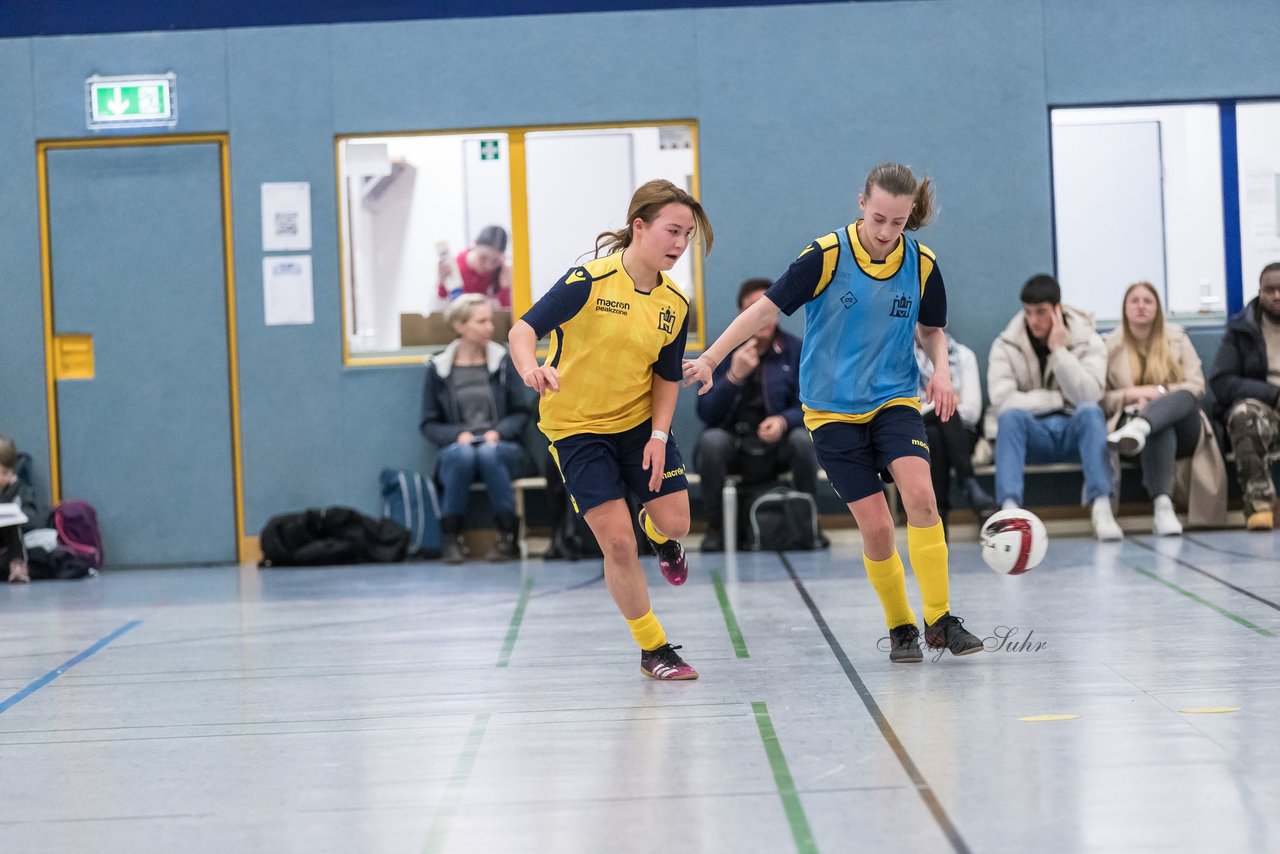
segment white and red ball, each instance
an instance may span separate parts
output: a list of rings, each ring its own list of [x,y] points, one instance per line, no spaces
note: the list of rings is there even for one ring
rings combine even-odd
[[[1016,508],[998,512],[989,517],[983,525],[980,534],[980,542],[983,559],[992,570],[998,573],[1012,575],[1023,574],[1039,564],[1047,551],[1048,539],[1044,524],[1036,515],[1024,509]]]

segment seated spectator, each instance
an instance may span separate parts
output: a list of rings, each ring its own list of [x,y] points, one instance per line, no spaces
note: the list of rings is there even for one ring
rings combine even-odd
[[[473,245],[463,250],[454,258],[450,258],[447,248],[442,245],[443,251],[438,263],[438,281],[437,294],[440,299],[454,299],[464,294],[481,294],[489,298],[495,307],[509,310],[511,303],[511,269],[505,257],[508,241],[507,231],[499,225],[488,225],[481,230]]]
[[[1209,383],[1215,398],[1215,416],[1224,422],[1234,452],[1238,476],[1244,498],[1245,526],[1250,530],[1272,530],[1276,494],[1267,455],[1280,450],[1280,350],[1280,261],[1265,266],[1260,278],[1259,295],[1229,321],[1212,368]]]
[[[724,547],[722,490],[728,474],[740,474],[745,485],[765,483],[790,470],[796,489],[815,495],[818,466],[811,438],[804,425],[798,387],[801,340],[778,328],[776,314],[717,367],[710,392],[698,398],[697,412],[706,427],[694,450],[695,467],[701,477],[703,499],[708,515],[708,530],[702,546],[703,552],[720,552]],[[766,278],[747,279],[739,289],[737,304],[740,313],[760,299],[772,283]]]
[[[950,507],[951,474],[953,470],[970,507],[982,520],[998,510],[995,501],[976,479],[971,457],[979,436],[982,402],[981,386],[976,357],[972,350],[956,341],[948,332],[946,336],[948,361],[957,403],[956,415],[943,423],[931,408],[923,417],[929,447],[932,481],[940,515],[945,526]],[[925,400],[925,391],[933,373],[932,362],[917,340],[915,347],[915,356],[920,372],[920,397]]]
[[[990,405],[986,418],[987,436],[995,439],[996,497],[1005,509],[1023,505],[1024,465],[1079,461],[1083,468],[1086,501],[1091,504],[1091,522],[1098,540],[1120,540],[1124,536],[1113,515],[1110,500],[1113,490],[1105,422],[1100,404],[1105,383],[1106,352],[1090,315],[1062,304],[1060,284],[1051,276],[1043,274],[1030,277],[1021,290],[1022,311],[1013,317],[991,347],[988,366],[988,393]]]
[[[17,448],[12,439],[0,434],[0,503],[16,505],[16,509],[27,517],[27,521],[17,524],[0,526],[0,576],[14,583],[27,583],[30,579],[27,562],[27,556],[23,543],[23,533],[40,526],[40,516],[34,493],[30,486],[20,480],[17,473],[19,456]]]
[[[1201,362],[1190,339],[1181,326],[1166,324],[1158,295],[1152,284],[1140,281],[1131,285],[1124,295],[1122,325],[1103,338],[1107,353],[1107,390],[1102,401],[1109,427],[1108,446],[1125,456],[1140,455],[1144,486],[1153,501],[1153,531],[1158,536],[1179,536],[1183,531],[1172,501],[1176,460],[1192,460],[1189,490],[1189,523],[1198,526],[1221,525],[1225,517],[1226,501],[1225,467],[1210,423],[1199,407],[1205,388]]]
[[[489,561],[519,558],[518,536],[520,520],[516,517],[512,479],[531,473],[532,464],[520,441],[530,417],[531,403],[524,384],[514,368],[505,348],[491,340],[493,331],[492,309],[486,296],[468,293],[453,301],[446,316],[459,337],[427,362],[420,426],[421,433],[438,448],[435,476],[442,488],[442,560],[460,564],[467,555],[462,535],[470,487],[478,477],[485,483],[495,513],[498,535],[493,548],[486,556]]]

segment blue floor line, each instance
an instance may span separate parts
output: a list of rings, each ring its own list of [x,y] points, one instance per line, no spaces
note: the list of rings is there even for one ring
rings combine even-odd
[[[0,713],[4,712],[57,678],[67,670],[89,657],[117,638],[139,625],[141,621],[135,620],[125,624],[75,656],[69,659],[0,703]]]

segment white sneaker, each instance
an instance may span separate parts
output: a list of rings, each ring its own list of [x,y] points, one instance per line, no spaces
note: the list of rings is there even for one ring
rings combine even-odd
[[[1103,496],[1093,501],[1091,519],[1096,539],[1100,541],[1118,541],[1124,538],[1124,533],[1116,521],[1112,513],[1109,497]]]
[[[1131,419],[1122,427],[1108,435],[1107,440],[1109,448],[1117,450],[1124,456],[1132,456],[1138,454],[1145,445],[1146,438],[1150,435],[1150,422],[1140,416]]]
[[[1169,495],[1160,495],[1154,501],[1153,530],[1156,536],[1180,536],[1184,530],[1176,514],[1172,500]]]

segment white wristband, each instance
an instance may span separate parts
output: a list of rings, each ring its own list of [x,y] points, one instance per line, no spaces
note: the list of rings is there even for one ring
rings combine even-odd
[[[668,433],[661,430],[654,429],[651,434],[651,439],[656,439],[664,443],[668,442]]]

